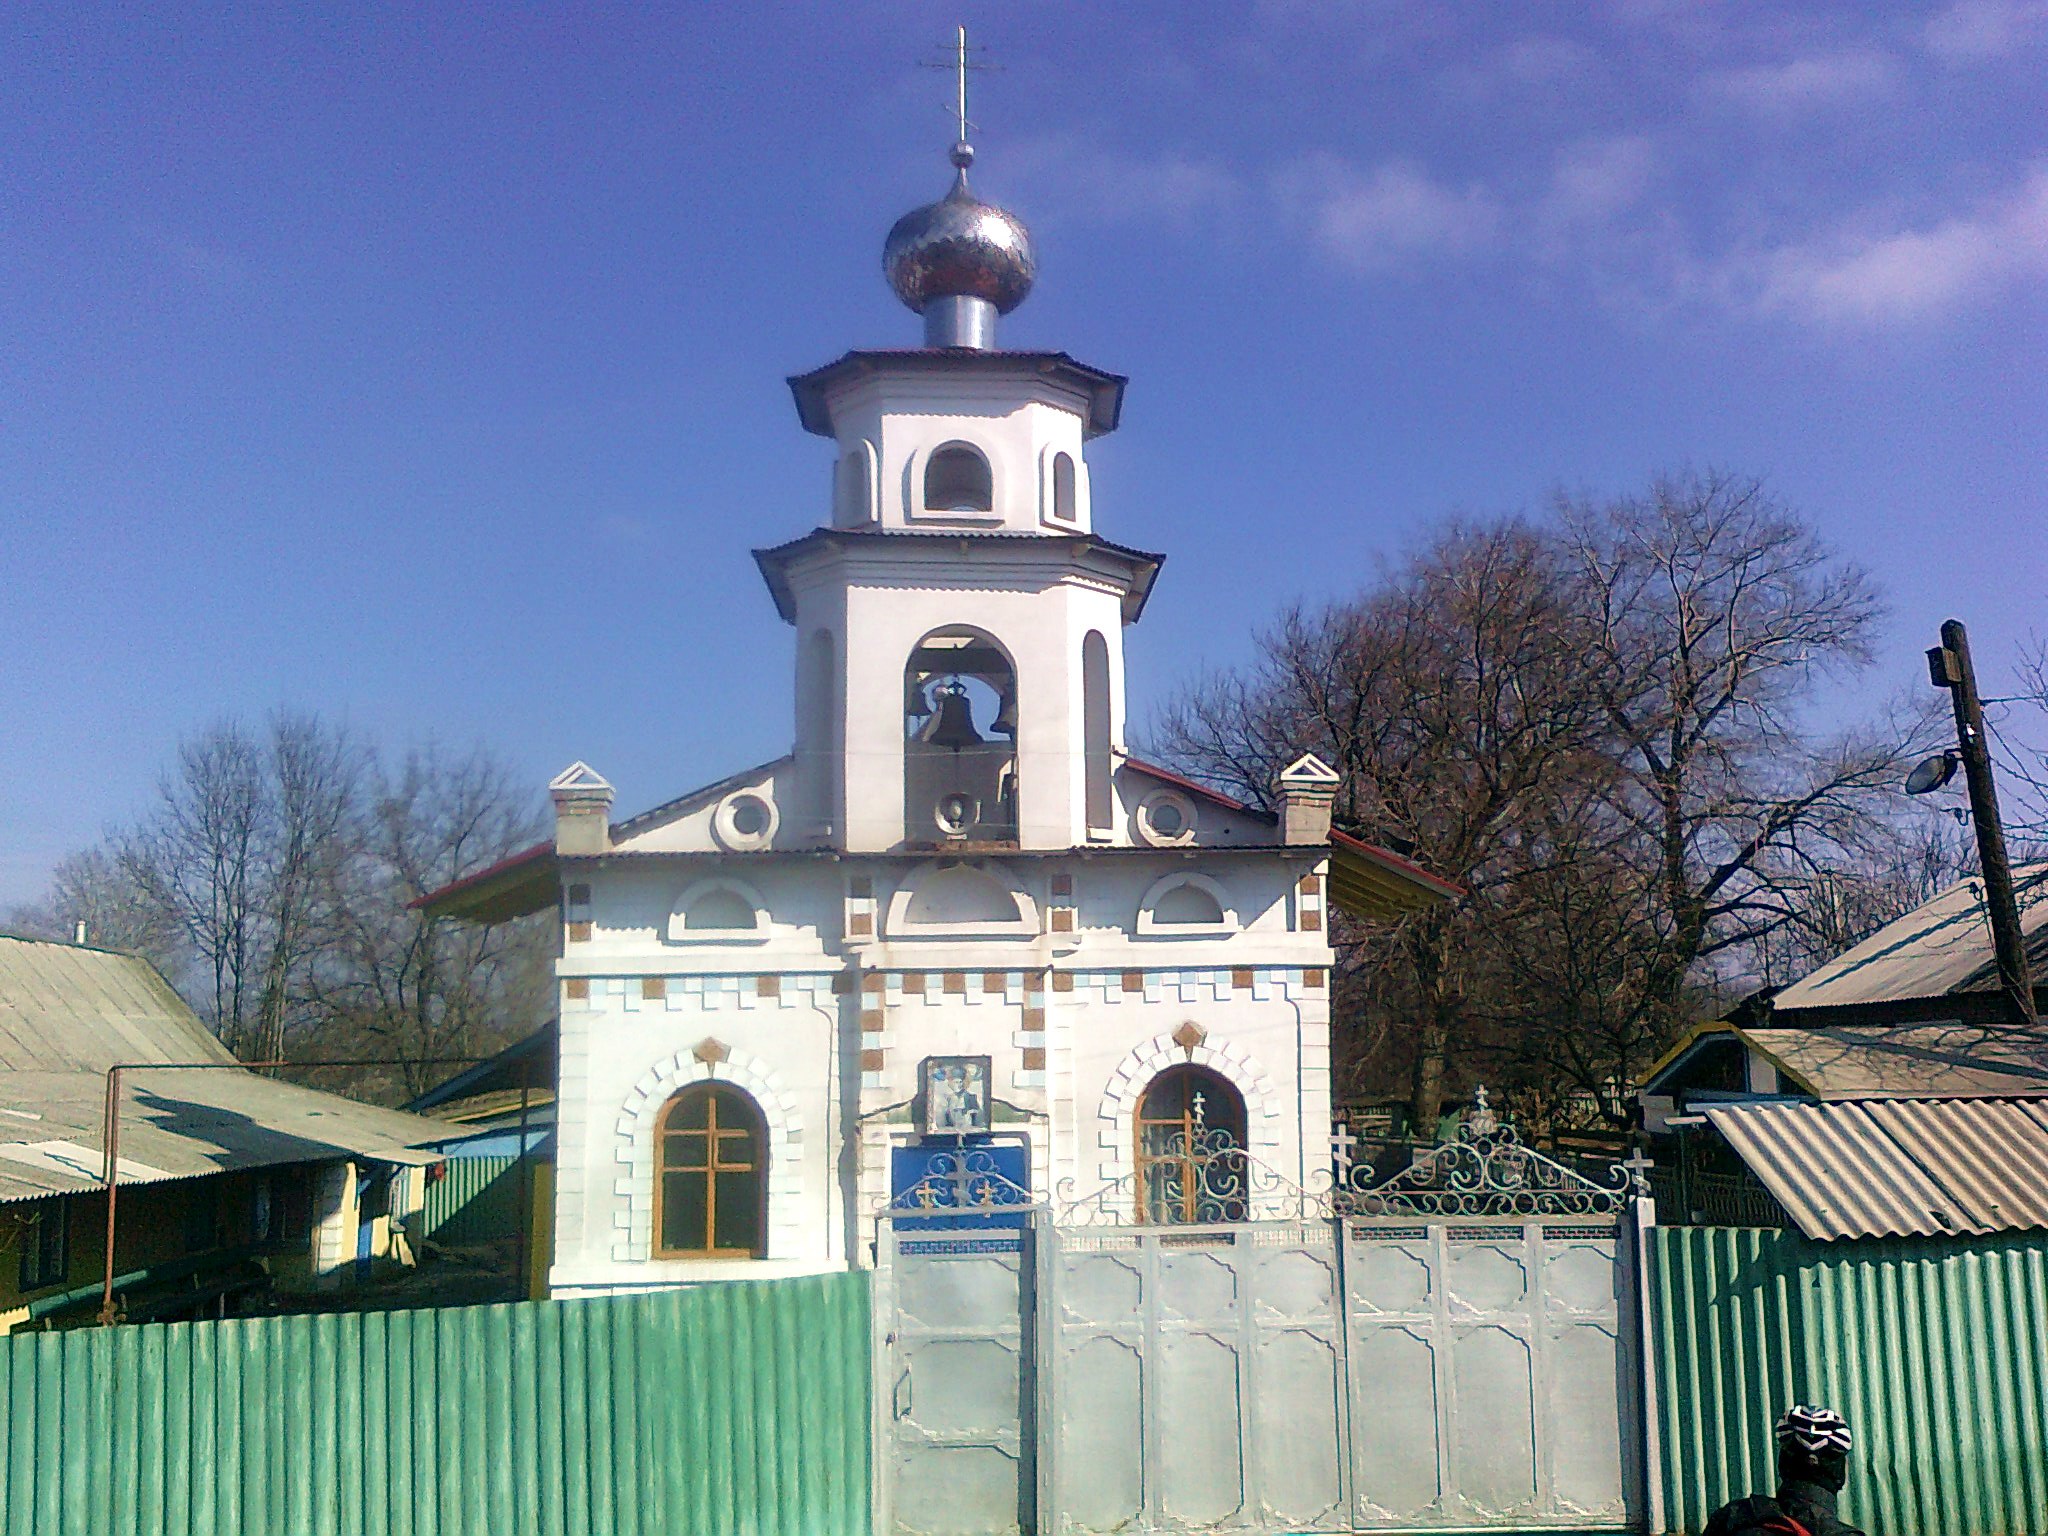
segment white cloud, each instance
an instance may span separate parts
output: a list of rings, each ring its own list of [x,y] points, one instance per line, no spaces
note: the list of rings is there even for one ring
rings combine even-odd
[[[1393,157],[1367,162],[1323,151],[1267,168],[1184,152],[1132,157],[1062,134],[1013,151],[1006,168],[1031,186],[1017,189],[1015,205],[1096,224],[1168,219],[1208,242],[1250,246],[1284,237],[1336,268],[1360,274],[1429,270],[1460,262],[1517,260],[1558,282],[1580,283],[1611,302],[1661,312],[1674,303],[1707,305],[1758,321],[1799,320],[1822,330],[1874,327],[1944,317],[2048,277],[2048,161],[1975,206],[1958,200],[1913,216],[1874,202],[1852,217],[1807,204],[1798,213],[1770,213],[1771,201],[1747,203],[1757,223],[1747,237],[1733,234],[1715,212],[1726,200],[1695,200],[1679,182],[1686,146],[1650,133],[1623,133],[1566,143],[1523,177],[1460,180],[1417,160]],[[1791,79],[1780,70],[1768,92],[1777,99],[1817,100],[1847,86],[1819,82],[1857,76],[1852,67],[1831,75],[1816,66]],[[1880,54],[1880,74],[1896,67]]]
[[[1821,323],[1872,325],[1932,318],[2026,282],[2048,277],[2048,168],[2037,168],[2012,192],[1968,214],[1951,217],[1921,228],[1856,229],[1731,259],[1721,274],[1724,289],[1736,302]]]
[[[1584,89],[1601,73],[1601,60],[1593,50],[1578,42],[1553,36],[1533,35],[1512,41],[1444,69],[1442,83],[1458,97],[1475,100],[1490,100],[1508,92],[1553,89],[1560,87]]]
[[[1305,159],[1283,170],[1274,180],[1274,192],[1284,213],[1303,226],[1323,253],[1341,265],[1362,269],[1386,268],[1425,255],[1469,253],[1490,243],[1500,221],[1500,208],[1491,193],[1477,183],[1460,189],[1435,180],[1423,169],[1407,161],[1389,160],[1368,171],[1325,153]]]
[[[1236,210],[1248,194],[1239,173],[1220,162],[1173,151],[1143,158],[1106,149],[1069,133],[1039,138],[1006,150],[1006,179],[1026,189],[1015,198],[1015,205],[1107,223],[1133,217],[1163,217],[1179,222],[1213,218]]]
[[[1928,20],[1922,36],[1929,51],[1948,64],[1964,65],[2006,57],[2048,37],[2048,0],[1958,0]]]
[[[1558,156],[1542,208],[1548,223],[1574,225],[1607,220],[1641,201],[1650,188],[1657,169],[1657,154],[1649,138],[1631,135],[1588,141],[1569,147]]]
[[[1896,58],[1880,50],[1863,48],[1715,71],[1702,81],[1708,94],[1761,114],[1782,115],[1861,102],[1889,92],[1898,83],[1899,67]]]

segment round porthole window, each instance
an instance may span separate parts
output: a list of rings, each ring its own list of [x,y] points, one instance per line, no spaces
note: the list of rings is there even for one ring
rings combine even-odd
[[[1181,846],[1193,841],[1196,825],[1196,810],[1191,800],[1174,790],[1159,790],[1144,798],[1138,805],[1134,819],[1139,840],[1149,845],[1162,847]]]
[[[771,845],[780,821],[775,806],[765,796],[753,791],[738,791],[721,801],[713,819],[713,833],[720,846],[730,851],[759,851]]]

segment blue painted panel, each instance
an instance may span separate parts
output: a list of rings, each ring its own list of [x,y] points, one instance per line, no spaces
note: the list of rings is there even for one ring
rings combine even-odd
[[[929,1139],[893,1150],[891,1173],[892,1205],[954,1212],[929,1216],[897,1216],[896,1225],[902,1231],[1022,1228],[1026,1213],[1013,1208],[1029,1197],[1030,1177],[1029,1143],[1019,1137],[968,1136]],[[980,1213],[970,1208],[980,1199],[1013,1209]]]

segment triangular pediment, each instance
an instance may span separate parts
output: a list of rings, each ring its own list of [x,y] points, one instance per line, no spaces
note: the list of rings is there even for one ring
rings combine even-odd
[[[549,787],[550,791],[573,790],[612,790],[613,786],[585,762],[578,760],[550,781]]]
[[[1304,753],[1280,773],[1279,782],[1288,785],[1336,785],[1341,783],[1341,776],[1313,753]]]

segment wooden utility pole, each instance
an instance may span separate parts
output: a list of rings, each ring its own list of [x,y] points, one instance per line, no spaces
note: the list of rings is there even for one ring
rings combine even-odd
[[[2024,937],[2003,836],[1981,707],[1965,627],[1953,618],[1942,625],[1942,644],[1927,651],[1931,681],[1950,692],[1958,739],[1959,756],[1965,775],[2001,984],[2013,1023],[2027,1029],[2035,1024],[2034,995]]]

